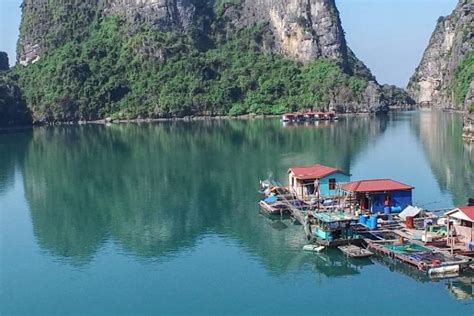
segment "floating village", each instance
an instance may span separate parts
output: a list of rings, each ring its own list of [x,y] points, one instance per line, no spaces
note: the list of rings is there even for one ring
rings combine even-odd
[[[365,258],[374,256],[380,259],[399,262],[432,279],[459,277],[474,270],[474,199],[470,198],[466,205],[444,210],[429,210],[413,205],[412,196],[414,187],[391,179],[366,179],[353,181],[350,174],[342,170],[319,164],[307,166],[295,166],[288,169],[288,184],[284,185],[272,179],[260,180],[260,192],[263,196],[259,204],[261,212],[269,216],[290,217],[301,229],[308,242],[301,250],[321,254],[328,248],[337,248],[346,256],[352,258]]]

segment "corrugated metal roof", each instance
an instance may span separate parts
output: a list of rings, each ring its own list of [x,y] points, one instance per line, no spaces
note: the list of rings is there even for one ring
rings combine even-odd
[[[414,187],[404,184],[394,180],[388,179],[372,179],[370,180],[363,180],[351,182],[346,184],[342,185],[342,189],[346,191],[359,192],[378,192],[408,190],[414,189]]]
[[[461,212],[465,215],[471,220],[474,221],[474,206],[463,206],[465,207],[460,207],[446,213],[446,215],[447,215],[451,216],[460,211]]]
[[[338,172],[346,174],[346,173],[338,169],[331,167],[326,166],[319,164],[307,166],[300,166],[290,167],[288,171],[289,173],[292,172],[297,179],[305,180],[312,179],[319,179],[334,173]]]

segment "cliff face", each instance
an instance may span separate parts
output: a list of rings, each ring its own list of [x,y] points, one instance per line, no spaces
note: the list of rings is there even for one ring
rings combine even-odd
[[[463,129],[463,138],[467,141],[469,141],[474,142],[474,113],[469,113],[471,114],[467,114],[464,116]]]
[[[304,62],[308,62],[320,57],[339,59],[345,62],[348,54],[344,34],[334,0],[246,0],[237,5],[226,6],[223,11],[224,16],[230,20],[233,26],[238,29],[248,27],[266,21],[269,25],[271,33],[266,44],[273,50],[284,55]]]
[[[14,126],[31,124],[31,117],[26,105],[24,98],[23,98],[20,90],[14,81],[9,76],[9,62],[7,53],[0,51],[0,128]]]
[[[422,105],[446,108],[463,107],[467,105],[465,101],[468,86],[472,80],[472,69],[473,65],[472,57],[474,34],[473,20],[474,12],[474,2],[471,0],[460,0],[457,6],[450,16],[439,18],[438,22],[420,64],[411,79],[408,85],[408,90],[410,94],[416,101]]]
[[[17,60],[21,65],[25,65],[36,62],[44,55],[48,52],[63,45],[65,42],[79,38],[87,29],[94,19],[98,11],[103,5],[104,0],[71,0],[67,1],[55,0],[23,0],[22,7],[22,19],[20,29],[20,35],[17,47]]]
[[[337,9],[334,0],[248,0],[236,1],[222,0],[210,1],[188,0],[120,0],[98,1],[92,0],[80,1],[76,0],[67,5],[58,0],[25,0],[22,6],[23,18],[19,43],[18,60],[25,65],[38,60],[44,54],[64,42],[85,31],[96,14],[105,15],[116,15],[122,17],[131,25],[141,25],[145,23],[160,31],[187,32],[192,27],[205,28],[199,20],[203,18],[214,19],[222,16],[225,21],[224,26],[231,32],[264,23],[268,23],[270,33],[266,37],[267,48],[272,51],[304,62],[308,62],[320,57],[338,59],[347,64],[348,51]],[[68,23],[74,23],[73,31],[65,34],[60,31]],[[52,43],[46,43],[45,39],[51,39]],[[79,20],[73,21],[73,16]]]

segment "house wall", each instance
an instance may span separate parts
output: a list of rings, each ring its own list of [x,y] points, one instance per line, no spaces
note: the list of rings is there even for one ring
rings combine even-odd
[[[350,181],[350,176],[342,173],[335,173],[320,179],[319,184],[319,191],[321,196],[333,196],[338,194],[337,186],[342,183],[346,183]],[[293,178],[293,173],[289,173],[289,187],[293,189],[297,193],[299,197],[303,197],[308,196],[307,188],[304,185],[304,181],[298,180]],[[329,179],[336,179],[336,190],[329,190]],[[315,179],[311,180],[306,180],[305,182],[313,182],[314,184]]]
[[[465,237],[460,241],[464,242],[468,242],[473,241],[473,240],[472,236],[474,235],[473,230],[474,229],[470,227],[458,226],[460,225],[455,225],[455,229],[456,235]]]
[[[391,204],[392,207],[399,207],[401,211],[408,206],[412,204],[412,190],[408,191],[395,191],[391,192],[392,203]],[[372,193],[370,195],[372,204],[370,209],[372,213],[384,212],[385,200],[387,193]]]
[[[342,183],[345,183],[350,182],[350,176],[347,175],[342,173],[335,173],[321,179],[320,182],[320,194],[323,196],[333,196],[338,194],[338,190],[330,190],[329,187],[329,179],[336,179],[336,187]]]

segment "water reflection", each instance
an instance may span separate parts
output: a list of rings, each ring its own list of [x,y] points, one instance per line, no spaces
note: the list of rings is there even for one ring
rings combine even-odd
[[[431,168],[442,190],[449,192],[453,195],[453,201],[454,205],[465,205],[469,196],[474,196],[474,150],[473,146],[464,142],[461,137],[462,131],[462,121],[459,113],[449,113],[433,111],[423,111],[412,116],[411,122],[415,132],[419,137],[430,162]]]
[[[466,300],[474,298],[474,274],[471,274],[460,277],[453,280],[449,280],[445,283],[448,289],[455,299],[460,300]]]
[[[17,166],[20,165],[24,158],[27,147],[32,138],[32,130],[26,130],[28,131],[15,132],[0,131],[0,197],[13,187],[15,179],[15,171],[17,170]]]
[[[233,239],[272,273],[281,275],[310,267],[317,273],[328,277],[357,275],[364,266],[373,264],[371,260],[359,261],[349,260],[336,251],[318,256],[302,252],[301,247],[306,244],[300,228],[287,219],[265,217],[258,213],[256,186],[258,181],[270,173],[284,181],[289,165],[322,162],[348,171],[354,158],[383,134],[389,124],[394,125],[409,120],[425,146],[434,170],[443,170],[436,175],[448,191],[465,190],[454,196],[462,200],[468,194],[466,189],[472,181],[472,159],[454,138],[455,132],[440,132],[440,141],[433,132],[428,134],[426,126],[433,123],[458,126],[458,119],[427,118],[421,113],[392,119],[360,117],[344,119],[323,127],[283,128],[278,120],[181,122],[156,124],[38,128],[21,140],[12,141],[23,145],[17,147],[12,145],[1,166],[10,172],[17,163],[22,171],[26,198],[28,202],[35,236],[40,246],[56,257],[76,265],[82,265],[90,263],[106,241],[113,241],[135,259],[152,258],[162,260],[180,250],[194,246],[202,235],[217,234]],[[462,178],[462,184],[444,179],[452,174]],[[450,152],[448,161],[440,157],[440,153]],[[418,272],[414,277],[424,281]],[[403,267],[396,266],[392,268],[404,271]],[[455,162],[462,157],[462,163]]]
[[[284,226],[263,225],[256,206],[256,182],[270,171],[283,176],[288,164],[320,161],[348,170],[352,156],[364,146],[368,139],[377,137],[384,130],[383,120],[370,125],[367,120],[343,120],[327,129],[283,130],[277,120],[238,121],[184,122],[159,124],[63,127],[35,129],[22,166],[26,196],[29,204],[35,235],[40,245],[54,254],[80,264],[89,262],[106,239],[116,240],[125,250],[139,257],[161,257],[183,247],[192,246],[198,236],[210,232],[221,233],[234,238],[259,257],[272,269],[283,272],[305,262],[290,251],[280,251],[292,242],[300,250],[300,234],[280,234]]]

